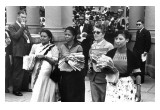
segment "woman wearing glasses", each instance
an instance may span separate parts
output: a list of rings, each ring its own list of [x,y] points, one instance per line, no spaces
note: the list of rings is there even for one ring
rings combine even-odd
[[[89,65],[92,71],[89,74],[89,76],[91,88],[92,101],[95,102],[104,102],[105,99],[106,85],[105,75],[106,76],[102,71],[101,73],[101,70],[96,67],[96,59],[94,58],[97,58],[104,54],[105,54],[110,50],[114,48],[112,44],[105,40],[104,37],[106,29],[105,25],[100,23],[100,22],[96,24],[95,23],[93,34],[94,32],[94,38],[95,40],[91,47],[90,52],[89,51],[91,61],[90,65]]]

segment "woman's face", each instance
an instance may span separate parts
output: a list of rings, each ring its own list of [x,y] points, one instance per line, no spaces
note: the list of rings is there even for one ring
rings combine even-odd
[[[125,38],[123,34],[119,34],[115,39],[115,47],[120,48],[126,46],[126,44],[128,41],[129,40]]]
[[[65,33],[65,40],[68,42],[72,41],[73,39],[74,41],[74,37],[70,30],[66,30]]]
[[[104,34],[102,34],[102,30],[98,28],[95,27],[93,32],[94,36],[94,39],[97,41],[102,39],[103,37],[104,39]]]
[[[49,37],[47,34],[48,33],[42,32],[40,36],[41,36],[40,39],[42,44],[44,45],[48,43],[50,43],[48,42],[52,39],[50,38]]]

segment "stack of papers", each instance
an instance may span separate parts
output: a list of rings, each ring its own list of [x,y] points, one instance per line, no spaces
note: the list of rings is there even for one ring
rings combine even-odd
[[[34,68],[35,62],[35,56],[31,55],[29,56],[27,55],[23,57],[23,69],[28,70],[32,70]]]
[[[77,71],[75,70],[81,71],[82,68],[83,70],[84,66],[84,55],[81,53],[72,53],[68,56],[67,56],[59,61],[58,66],[61,72],[62,71],[70,71],[74,70]]]

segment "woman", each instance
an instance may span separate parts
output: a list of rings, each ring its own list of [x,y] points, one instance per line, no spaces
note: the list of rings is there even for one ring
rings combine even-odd
[[[92,73],[91,71],[88,75],[91,82],[90,81],[91,89],[92,101],[95,102],[104,102],[105,98],[106,84],[105,75],[101,70],[96,67],[97,62],[94,62],[95,59],[93,58],[100,57],[102,55],[106,54],[108,51],[114,48],[112,44],[105,40],[104,37],[106,29],[105,25],[100,23],[100,22],[96,24],[94,28],[94,37],[95,41],[94,42],[91,46],[90,52],[89,52],[92,63],[89,64],[91,64],[90,67],[92,67]]]
[[[52,33],[48,30],[43,30],[40,32],[40,36],[41,42],[40,44],[34,44],[32,47],[31,51],[29,55],[34,55],[35,57],[36,62],[33,70],[32,77],[32,83],[33,91],[31,101],[34,102],[53,102],[57,101],[56,94],[57,84],[53,81],[50,79],[50,75],[53,68],[54,69],[56,63],[58,59],[59,52],[57,46],[51,43],[52,39]]]
[[[85,92],[85,87],[84,76],[81,71],[76,70],[72,70],[72,68],[68,66],[66,69],[60,69],[61,77],[60,85],[61,101],[64,102],[84,102]],[[65,35],[66,43],[61,45],[60,50],[59,48],[60,54],[60,60],[64,58],[68,59],[67,58],[67,56],[68,56],[72,53],[84,52],[83,51],[81,45],[77,43],[76,36],[76,32],[74,28],[72,27],[67,27],[65,30]]]
[[[107,88],[105,101],[110,101],[114,102],[121,101],[135,101],[136,98],[138,102],[139,101],[141,100],[141,76],[140,67],[137,61],[137,59],[133,53],[126,47],[127,42],[129,42],[130,36],[129,32],[125,30],[126,31],[118,31],[116,34],[115,40],[115,44],[116,48],[112,50],[110,50],[107,54],[107,56],[111,57],[113,60],[114,66],[118,69],[119,73],[119,78],[116,84],[116,85],[109,83],[107,83]],[[132,75],[136,77],[136,84],[135,86],[133,79],[131,78],[131,74]]]

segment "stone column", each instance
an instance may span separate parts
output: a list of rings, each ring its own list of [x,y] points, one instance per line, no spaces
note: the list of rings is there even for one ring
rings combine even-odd
[[[7,20],[6,25],[12,24],[16,21],[18,13],[18,12],[20,9],[20,7],[18,6],[6,6],[6,11],[7,15],[5,16],[7,16]]]
[[[60,6],[46,6],[45,9],[45,20],[46,18],[45,22],[46,20],[45,24],[45,28],[49,29],[53,33],[54,39],[54,41],[65,41],[64,34],[64,28],[66,28],[68,26],[72,26],[72,7],[70,6],[64,6],[66,7]]]
[[[72,17],[73,15],[72,6],[63,6],[61,7],[62,11],[61,9],[62,13],[61,16],[62,14],[62,27],[67,28],[65,27],[72,26]]]
[[[27,24],[29,28],[29,30],[31,34],[38,34],[41,28],[40,25],[40,10],[39,6],[28,6],[26,7],[27,17]]]
[[[146,6],[145,9],[145,21],[144,19],[145,23],[145,28],[150,31],[151,35],[151,40],[152,44],[151,45],[150,52],[148,53],[148,57],[146,63],[146,73],[148,74],[153,78],[155,78],[155,6]]]
[[[128,48],[132,50],[135,42],[136,38],[137,27],[136,26],[137,20],[141,19],[144,20],[144,6],[129,6],[129,29],[128,29],[132,36],[132,40],[131,41],[128,45]]]

